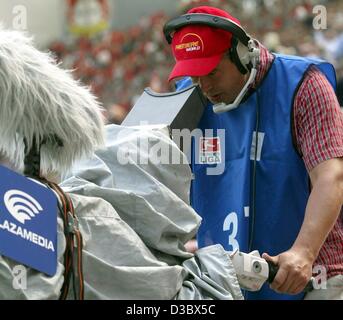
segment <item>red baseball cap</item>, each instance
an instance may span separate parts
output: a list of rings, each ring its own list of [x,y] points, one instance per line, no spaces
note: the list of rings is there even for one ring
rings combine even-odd
[[[170,82],[173,78],[188,76],[204,76],[211,72],[219,63],[223,55],[231,46],[231,42],[232,34],[225,30],[204,25],[190,25],[178,29],[174,34],[172,40],[172,51],[176,61],[176,63],[168,79]],[[223,17],[240,25],[240,21],[235,18],[225,11],[214,7],[204,6],[200,6],[190,10],[186,13],[195,13],[208,14]]]

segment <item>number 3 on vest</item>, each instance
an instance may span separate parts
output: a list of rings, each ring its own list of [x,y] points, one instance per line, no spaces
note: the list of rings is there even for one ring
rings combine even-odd
[[[233,212],[230,212],[226,217],[223,224],[223,231],[231,231],[228,238],[228,244],[232,247],[232,251],[239,250],[239,244],[237,240],[235,238],[237,234],[238,228],[238,220],[237,213]],[[232,224],[232,229],[231,227]]]

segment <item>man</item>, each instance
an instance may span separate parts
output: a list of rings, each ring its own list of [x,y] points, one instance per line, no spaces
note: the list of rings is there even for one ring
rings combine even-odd
[[[314,290],[305,298],[330,299],[343,299],[343,233],[342,210],[343,188],[343,117],[333,88],[335,84],[335,72],[331,65],[322,61],[272,54],[254,39],[242,46],[241,42],[247,35],[242,34],[239,21],[223,10],[203,5],[188,11],[187,16],[179,26],[176,19],[168,22],[163,31],[171,44],[176,64],[168,80],[183,77],[191,77],[193,83],[197,83],[210,102],[199,124],[200,130],[213,129],[213,135],[196,142],[192,167],[195,178],[192,187],[193,206],[204,219],[198,234],[199,247],[219,242],[228,250],[258,250],[264,253],[263,257],[277,265],[279,269],[270,289],[266,286],[256,294],[247,293],[245,297],[253,299],[300,299],[304,297],[302,291],[311,277],[312,271],[328,277],[327,290]],[[225,171],[218,175],[208,175],[207,169],[214,166],[198,158],[197,145],[201,154],[217,151],[217,163],[225,162]],[[215,17],[223,17],[232,31],[214,25],[219,19]],[[177,88],[181,89],[191,83],[188,78],[177,83]],[[204,141],[216,146],[215,150],[204,147]],[[220,130],[225,130],[225,135],[220,137]],[[228,111],[219,114],[213,111]]]

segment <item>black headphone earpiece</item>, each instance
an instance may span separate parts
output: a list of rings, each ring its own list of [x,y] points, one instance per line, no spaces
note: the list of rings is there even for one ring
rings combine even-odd
[[[245,31],[242,27],[233,21],[225,18],[208,14],[198,13],[192,13],[190,14],[186,14],[172,19],[166,23],[163,29],[164,35],[168,43],[171,45],[173,34],[176,30],[182,27],[190,25],[204,25],[225,30],[232,34],[232,42],[229,54],[232,61],[237,67],[242,74],[246,74],[253,67],[252,56],[253,48],[250,47],[252,43],[252,39]]]

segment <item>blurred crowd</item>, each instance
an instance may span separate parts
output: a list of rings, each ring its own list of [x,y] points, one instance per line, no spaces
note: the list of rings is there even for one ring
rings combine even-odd
[[[72,69],[75,77],[91,87],[95,95],[99,97],[106,110],[108,122],[120,124],[144,89],[148,87],[157,92],[174,91],[173,86],[167,82],[168,75],[173,65],[173,60],[169,47],[164,39],[162,31],[164,23],[170,18],[163,12],[157,12],[143,18],[134,26],[126,30],[111,30],[92,38],[81,37],[77,38],[70,37],[65,40],[52,43],[49,49],[53,52],[65,68]],[[246,30],[274,52],[325,58],[334,64],[339,81],[338,95],[342,106],[343,56],[343,0],[291,0],[287,1],[279,0],[181,0],[179,6],[179,14],[186,12],[190,7],[205,4],[213,5],[227,10],[238,17]],[[314,25],[314,19],[323,13],[324,8],[327,13],[327,21],[319,20],[320,26],[327,24],[327,28],[321,29]]]

